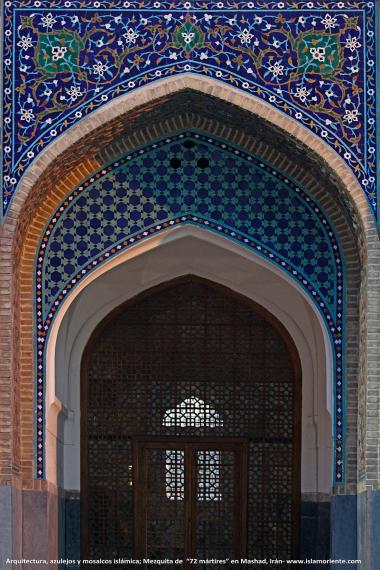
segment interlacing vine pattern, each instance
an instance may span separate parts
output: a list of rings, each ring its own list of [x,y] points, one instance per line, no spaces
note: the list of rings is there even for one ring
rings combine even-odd
[[[3,152],[4,188],[4,212],[8,208],[20,178],[36,156],[51,142],[69,127],[114,98],[154,81],[182,73],[191,73],[216,79],[262,99],[301,123],[332,147],[350,167],[361,184],[375,214],[377,210],[376,191],[376,87],[375,2],[347,0],[342,2],[327,0],[272,2],[263,0],[210,2],[126,1],[34,0],[7,0],[4,4],[4,92],[3,109],[5,126]]]

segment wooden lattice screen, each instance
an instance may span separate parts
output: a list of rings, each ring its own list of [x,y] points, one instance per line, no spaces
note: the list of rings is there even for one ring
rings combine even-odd
[[[186,277],[146,292],[119,309],[99,326],[86,350],[82,371],[82,554],[87,558],[148,556],[152,558],[206,557],[290,558],[296,554],[298,533],[300,418],[300,384],[298,359],[293,344],[281,326],[260,307],[222,287],[194,277]]]

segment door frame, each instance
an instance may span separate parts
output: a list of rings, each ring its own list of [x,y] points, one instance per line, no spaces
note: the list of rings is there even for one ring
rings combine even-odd
[[[124,302],[109,313],[95,328],[84,350],[81,363],[81,384],[80,388],[81,408],[81,465],[80,469],[81,485],[80,517],[81,521],[81,538],[80,542],[81,558],[89,558],[89,537],[88,504],[89,498],[87,481],[88,477],[88,431],[87,427],[89,376],[89,367],[92,350],[98,338],[109,323],[116,318],[129,307],[144,300],[157,292],[167,289],[175,285],[191,281],[204,283],[212,287],[217,291],[221,291],[247,305],[247,307],[261,317],[268,321],[281,336],[286,346],[293,365],[293,442],[292,475],[292,558],[299,558],[300,529],[301,525],[301,455],[302,371],[300,358],[294,341],[290,334],[280,320],[264,307],[252,299],[224,285],[206,278],[188,274],[164,282],[147,289]]]
[[[234,534],[237,538],[235,546],[236,551],[230,554],[235,558],[242,558],[246,557],[248,525],[248,464],[249,438],[227,437],[221,437],[141,436],[139,437],[131,437],[133,464],[134,543],[134,557],[138,559],[147,558],[145,539],[145,519],[147,493],[145,491],[147,472],[146,451],[150,449],[171,449],[185,450],[185,512],[184,516],[185,534],[185,549],[184,558],[195,558],[196,539],[195,534],[196,524],[196,493],[197,473],[194,452],[202,450],[232,451],[236,459],[234,474]]]

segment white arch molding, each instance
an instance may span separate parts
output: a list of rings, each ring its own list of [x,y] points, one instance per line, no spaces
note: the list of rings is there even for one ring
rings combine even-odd
[[[46,362],[46,479],[70,491],[80,490],[80,363],[85,346],[96,326],[111,310],[144,290],[181,275],[194,274],[226,286],[260,304],[280,320],[294,340],[300,357],[302,373],[302,435],[301,458],[301,488],[303,496],[312,500],[331,493],[332,486],[333,428],[333,359],[329,336],[317,307],[301,287],[281,270],[254,252],[208,230],[190,225],[183,225],[168,230],[128,249],[108,261],[85,277],[65,300],[56,316],[47,341]]]

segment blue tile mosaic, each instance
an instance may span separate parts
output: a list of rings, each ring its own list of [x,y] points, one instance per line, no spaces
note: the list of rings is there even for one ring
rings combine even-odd
[[[176,141],[158,145],[147,154],[139,154],[122,163],[74,199],[51,231],[45,253],[43,284],[43,303],[47,313],[66,283],[82,268],[106,250],[131,235],[140,232],[158,222],[187,214],[201,216],[251,237],[286,259],[312,283],[333,314],[336,309],[336,266],[327,228],[314,212],[312,204],[302,200],[268,171],[242,157],[232,156],[225,150],[189,137],[183,144]]]
[[[339,245],[330,222],[319,205],[295,183],[257,158],[219,140],[194,132],[183,132],[136,150],[98,172],[67,197],[51,218],[41,242],[36,265],[36,292],[37,432],[37,477],[44,478],[44,435],[45,345],[56,313],[68,294],[88,273],[124,249],[148,237],[178,224],[191,223],[221,234],[252,250],[278,266],[302,287],[319,309],[331,338],[335,364],[336,482],[344,481],[343,447],[344,425],[343,403],[344,399],[344,329],[344,264]]]
[[[262,0],[246,1],[160,1],[4,0],[3,110],[5,127],[3,145],[3,207],[6,212],[22,175],[34,159],[47,145],[88,114],[115,98],[149,83],[186,72],[205,76],[226,83],[267,102],[308,128],[333,148],[352,170],[360,183],[373,211],[377,213],[376,178],[376,91],[375,2],[359,0],[266,1]]]

